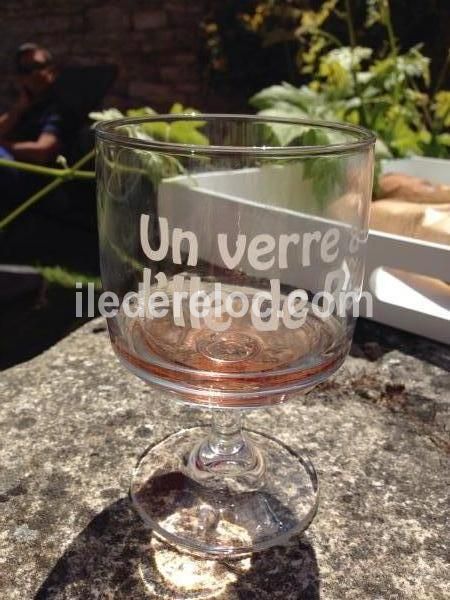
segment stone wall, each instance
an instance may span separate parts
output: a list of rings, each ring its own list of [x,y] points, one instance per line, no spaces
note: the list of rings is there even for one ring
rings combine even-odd
[[[5,106],[15,96],[9,73],[15,48],[23,42],[32,41],[47,46],[62,64],[88,65],[114,62],[120,70],[115,84],[105,102],[106,106],[151,106],[158,110],[166,110],[175,101],[203,109],[220,108],[208,89],[204,78],[200,55],[202,43],[199,23],[211,2],[203,0],[2,0],[0,27],[0,72],[3,76],[0,88],[0,106]]]

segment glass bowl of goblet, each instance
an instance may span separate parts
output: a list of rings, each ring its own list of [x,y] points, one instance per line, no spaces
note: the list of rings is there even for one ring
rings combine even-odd
[[[215,557],[236,557],[281,544],[310,525],[318,505],[318,479],[310,459],[277,439],[276,433],[256,431],[242,427],[242,417],[253,409],[270,407],[291,398],[297,402],[313,387],[329,378],[342,364],[350,347],[363,278],[373,171],[374,136],[365,129],[343,124],[256,116],[188,114],[145,117],[102,122],[96,126],[99,237],[103,288],[116,298],[107,320],[112,345],[123,366],[164,393],[165,402],[177,401],[210,411],[212,426],[186,428],[152,444],[137,463],[131,482],[131,497],[139,514],[160,538],[195,553]],[[300,428],[299,422],[293,420],[289,427]]]

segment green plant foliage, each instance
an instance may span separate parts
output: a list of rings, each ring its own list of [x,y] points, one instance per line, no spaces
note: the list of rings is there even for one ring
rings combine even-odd
[[[307,124],[295,125],[288,123],[273,122],[265,124],[267,136],[265,141],[267,145],[276,147],[283,146],[325,146],[342,142],[333,131],[326,132],[322,129]],[[316,202],[320,208],[324,208],[328,200],[333,197],[333,193],[343,180],[345,172],[340,156],[331,157],[312,157],[304,159],[304,175],[306,179],[310,179]],[[282,102],[271,108],[263,109],[258,113],[266,117],[284,117],[289,116],[298,118],[299,116],[308,117],[308,113],[299,107],[297,99],[294,105]],[[271,92],[266,96],[264,91],[257,101],[264,107],[266,100],[271,97]],[[282,86],[273,86],[270,90],[278,87],[289,93],[289,83]],[[305,95],[309,95],[311,91],[306,88]],[[300,91],[300,98],[304,95]]]
[[[93,283],[96,291],[101,291],[101,282],[100,278],[73,271],[59,265],[57,266],[52,266],[38,267],[38,269],[43,278],[50,284],[52,284],[67,288],[75,288],[76,283],[83,283],[81,284]]]
[[[450,127],[450,91],[440,91],[435,95],[433,108],[435,117],[441,121],[445,127]]]
[[[179,120],[173,123],[161,121],[152,122],[129,127],[130,134],[144,138],[174,143],[194,145],[208,145],[209,141],[207,137],[199,131],[206,123],[200,120],[187,120],[185,121]],[[151,107],[142,107],[138,108],[130,109],[123,113],[116,109],[110,109],[100,112],[93,112],[88,116],[95,121],[109,120],[128,117],[137,118],[153,117],[158,115]],[[194,115],[198,113],[195,109],[186,107],[179,103],[175,103],[170,110],[170,114],[185,114]]]
[[[386,30],[386,42],[379,51],[357,44],[351,9],[351,0],[332,0],[322,3],[319,11],[299,10],[298,27],[295,32],[299,45],[298,65],[301,72],[312,76],[309,84],[298,88],[286,83],[266,88],[252,97],[249,102],[263,114],[325,119],[363,125],[373,130],[378,136],[377,155],[401,157],[415,154],[448,158],[450,154],[449,146],[450,108],[450,90],[431,92],[430,61],[423,53],[420,44],[400,53],[392,24],[389,0],[367,0],[365,26],[370,27],[376,24]],[[333,37],[326,29],[329,17],[345,20],[350,46]],[[279,142],[290,141],[289,133],[285,130]],[[448,67],[448,59],[443,68]],[[438,80],[443,81],[442,73]]]
[[[163,120],[123,126],[119,131],[139,139],[161,141],[185,145],[209,145],[209,139],[199,131],[205,124],[203,120],[185,120],[178,120],[172,123]],[[120,169],[128,171],[133,170],[147,176],[156,187],[163,178],[175,176],[184,173],[182,163],[174,157],[167,154],[136,149],[133,154],[140,159],[139,164],[127,165],[122,163],[119,157],[114,166],[115,170]],[[141,107],[127,110],[124,114],[114,108],[99,112],[90,113],[90,118],[96,122],[108,120],[113,120],[127,117],[134,118],[154,117],[158,115],[151,107]],[[175,103],[170,110],[171,115],[185,114],[194,115],[199,113],[195,109],[184,107],[179,103]]]
[[[329,198],[332,198],[335,190],[343,181],[345,174],[345,170],[340,156],[331,157],[312,157],[305,160],[304,167],[304,177],[311,180],[315,198],[321,209],[324,208]],[[331,134],[325,132],[321,129],[310,127],[303,134],[300,141],[303,146],[311,146],[326,145],[333,142]]]

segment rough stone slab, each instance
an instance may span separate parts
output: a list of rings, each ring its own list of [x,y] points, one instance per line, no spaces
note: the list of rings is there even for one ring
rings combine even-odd
[[[334,378],[308,395],[273,409],[252,412],[251,427],[269,431],[296,448],[308,449],[321,479],[321,509],[308,532],[285,548],[276,548],[239,562],[199,561],[177,553],[152,539],[128,503],[127,494],[130,473],[138,455],[154,441],[179,428],[206,420],[203,414],[179,405],[159,391],[154,391],[120,367],[111,349],[102,321],[92,321],[39,357],[0,374],[0,598],[9,600],[191,598],[286,600],[311,599],[342,600],[443,600],[450,597],[449,574],[446,570],[448,493],[448,462],[447,458],[450,349],[383,327],[362,322],[353,355]],[[145,590],[140,573],[157,583]]]

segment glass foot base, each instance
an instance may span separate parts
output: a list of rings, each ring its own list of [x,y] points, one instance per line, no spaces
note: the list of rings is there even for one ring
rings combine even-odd
[[[318,483],[315,471],[308,458],[297,454],[287,446],[265,434],[244,429],[244,438],[255,453],[247,470],[228,454],[222,465],[215,464],[210,471],[199,463],[209,428],[197,427],[175,433],[148,449],[135,468],[130,491],[132,500],[139,514],[155,533],[168,542],[200,555],[220,558],[241,556],[285,543],[290,537],[305,530],[314,517],[318,502]],[[240,451],[234,455],[240,457]]]

